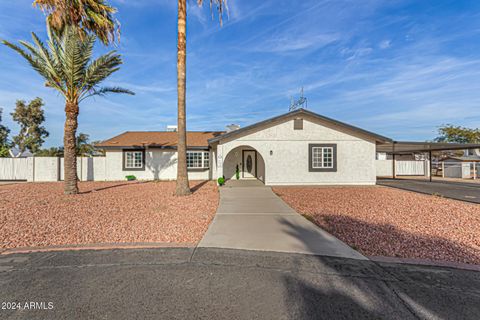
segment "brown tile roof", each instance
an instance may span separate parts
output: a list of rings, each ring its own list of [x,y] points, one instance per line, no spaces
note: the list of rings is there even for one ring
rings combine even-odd
[[[128,131],[110,139],[103,141],[95,146],[100,147],[140,147],[144,146],[161,147],[176,147],[177,143],[177,132],[146,131],[138,131],[132,132]],[[224,132],[211,132],[189,131],[187,134],[187,143],[188,147],[208,147],[208,140],[223,133]]]

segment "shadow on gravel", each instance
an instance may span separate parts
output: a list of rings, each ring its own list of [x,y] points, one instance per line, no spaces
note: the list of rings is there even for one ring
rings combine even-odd
[[[80,192],[78,193],[81,194],[88,194],[94,192],[98,192],[114,188],[117,188],[125,186],[139,185],[142,184],[151,183],[151,181],[139,181],[134,183],[128,182],[113,185],[99,188],[95,188],[91,190]]]
[[[476,248],[462,244],[440,237],[432,237],[415,234],[401,230],[394,226],[387,224],[381,224],[367,223],[363,221],[346,216],[330,215],[322,216],[322,221],[317,224],[349,245],[367,255],[372,256],[391,256],[395,257],[424,259],[475,264],[480,264],[480,250]]]
[[[204,186],[209,183],[209,180],[205,180],[191,187],[191,192],[194,193],[201,189]]]
[[[413,319],[417,318],[440,319],[449,318],[474,319],[480,304],[480,291],[476,287],[480,282],[480,274],[470,271],[459,271],[453,269],[410,265],[378,264],[370,261],[314,256],[325,271],[316,280],[304,279],[295,273],[285,275],[283,279],[287,294],[284,304],[291,305],[290,301],[297,299],[297,306],[289,308],[291,319],[330,319],[334,318],[357,319]],[[412,235],[405,235],[389,227],[372,225],[367,227],[372,228],[371,241],[375,242],[374,233],[379,232],[389,233],[388,242],[400,237],[398,241],[414,239]],[[300,239],[311,231],[297,225],[284,221],[286,232]],[[343,220],[341,226],[348,227],[348,232],[355,232],[355,228],[367,228],[353,220]],[[415,239],[420,242],[429,240],[431,245],[438,245],[438,239]],[[330,263],[333,258],[337,263]]]

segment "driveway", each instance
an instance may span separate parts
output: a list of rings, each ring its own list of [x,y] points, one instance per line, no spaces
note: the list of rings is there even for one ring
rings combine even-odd
[[[213,221],[199,244],[199,247],[207,247],[271,251],[301,253],[360,259],[366,258],[333,236],[309,221],[297,213],[267,187],[255,180],[242,180],[238,181],[232,181],[224,187],[220,188],[220,203]]]
[[[480,185],[469,183],[454,182],[424,181],[401,179],[378,179],[377,182],[378,185],[386,186],[411,191],[428,194],[433,194],[457,200],[476,203],[480,203]]]
[[[286,253],[202,248],[172,248],[160,249],[48,252],[24,254],[0,255],[0,300],[6,307],[0,310],[0,319],[256,319],[469,319],[477,319],[480,312],[480,272],[420,266],[381,264],[363,260]],[[21,310],[12,310],[8,302],[20,303]],[[24,308],[26,303],[37,302],[37,308]]]

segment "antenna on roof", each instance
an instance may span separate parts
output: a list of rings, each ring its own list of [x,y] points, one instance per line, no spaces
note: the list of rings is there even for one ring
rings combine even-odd
[[[295,100],[292,95],[291,100],[291,102],[289,107],[289,111],[293,111],[298,109],[301,108],[306,109],[308,105],[307,100],[307,99],[304,95],[304,90],[303,86],[302,86],[299,99]]]

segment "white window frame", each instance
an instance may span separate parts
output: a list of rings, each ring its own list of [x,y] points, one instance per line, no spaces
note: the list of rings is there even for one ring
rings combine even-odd
[[[332,147],[312,147],[312,160],[311,158],[312,164],[312,168],[315,169],[333,169],[334,167],[334,148]],[[318,155],[320,155],[320,157],[318,160]],[[328,165],[327,162],[331,162]],[[327,159],[327,155],[328,156],[329,159]],[[328,155],[327,153],[329,150]],[[319,153],[317,152],[320,151]]]
[[[204,151],[190,150],[192,151],[187,151],[187,169],[209,169],[210,165],[210,155],[209,151]],[[198,161],[189,161],[189,155],[191,155],[192,154],[198,154],[201,156],[195,160],[197,160]],[[196,164],[193,162],[198,162],[199,159],[200,165],[201,166],[196,165],[194,166],[191,164]]]
[[[124,167],[125,165],[125,169],[143,169],[144,165],[144,161],[143,156],[144,158],[144,152],[139,150],[133,150],[129,151],[127,150],[125,151],[124,152],[125,162]],[[132,156],[130,165],[129,163],[129,154],[133,155]],[[140,159],[139,159],[135,159],[137,154],[140,154]],[[141,162],[138,164],[138,160]]]

